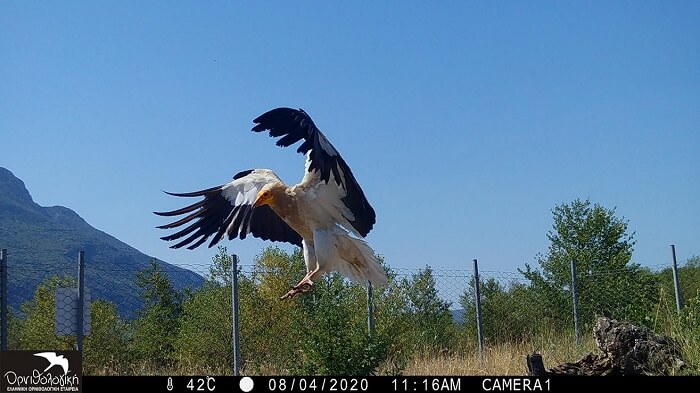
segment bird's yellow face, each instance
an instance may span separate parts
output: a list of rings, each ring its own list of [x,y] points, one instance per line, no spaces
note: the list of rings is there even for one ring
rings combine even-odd
[[[254,204],[254,207],[256,207],[264,205],[270,205],[273,203],[274,199],[273,194],[269,191],[263,191],[258,194],[258,195]]]

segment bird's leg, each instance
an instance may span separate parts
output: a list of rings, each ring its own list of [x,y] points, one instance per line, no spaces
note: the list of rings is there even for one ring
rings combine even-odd
[[[311,290],[313,283],[310,279],[309,274],[296,285],[289,290],[288,293],[281,297],[280,300],[283,300],[288,298],[292,298],[298,294],[307,292]]]
[[[311,279],[313,277],[320,272],[320,265],[317,264],[316,268],[312,271],[308,273],[307,274],[294,288],[299,289],[303,292],[308,292],[312,287],[314,283]]]
[[[280,297],[280,300],[290,299],[297,295],[298,293],[305,292],[300,289],[294,287],[288,291],[284,296]]]
[[[311,278],[320,271],[320,266],[317,266],[314,270],[308,273],[298,284],[291,288],[289,292],[280,298],[282,300],[289,298],[293,298],[296,295],[300,293],[305,293],[311,290],[314,284]]]

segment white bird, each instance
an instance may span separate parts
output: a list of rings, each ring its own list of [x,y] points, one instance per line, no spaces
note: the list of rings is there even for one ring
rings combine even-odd
[[[322,274],[336,271],[358,283],[381,287],[387,284],[385,272],[372,249],[362,238],[369,233],[376,221],[375,212],[345,161],[305,111],[288,108],[278,108],[269,111],[256,118],[252,130],[256,132],[269,131],[270,137],[281,137],[277,142],[278,146],[286,147],[303,140],[297,151],[306,155],[305,173],[302,181],[290,188],[270,169],[246,170],[235,175],[229,183],[199,191],[187,193],[167,193],[179,197],[204,197],[200,201],[178,210],[154,213],[163,216],[189,215],[157,228],[170,229],[186,224],[190,224],[179,232],[160,238],[169,241],[187,237],[171,247],[193,249],[204,243],[212,236],[209,247],[216,244],[226,235],[230,240],[236,237],[243,239],[249,234],[265,240],[286,242],[302,247],[307,273],[282,299],[294,297],[298,293],[307,292]]]
[[[67,358],[62,355],[58,355],[54,352],[43,352],[41,353],[37,353],[33,355],[36,356],[42,357],[48,360],[50,364],[42,373],[44,373],[53,367],[57,365],[62,367],[64,371],[64,375],[67,375],[69,368],[69,363]]]

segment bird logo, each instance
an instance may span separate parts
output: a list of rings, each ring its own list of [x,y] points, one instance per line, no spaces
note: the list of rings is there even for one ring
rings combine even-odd
[[[64,371],[64,375],[67,375],[69,370],[69,363],[67,358],[62,355],[58,355],[54,352],[43,352],[41,353],[37,353],[33,355],[36,356],[42,357],[49,361],[49,366],[41,373],[44,373],[50,369],[55,366],[61,366]]]

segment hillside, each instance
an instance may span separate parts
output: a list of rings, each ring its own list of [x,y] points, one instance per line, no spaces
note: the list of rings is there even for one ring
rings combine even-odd
[[[80,250],[85,250],[86,270],[85,274],[86,286],[91,292],[93,299],[100,298],[116,303],[121,314],[131,315],[141,304],[134,274],[148,265],[152,258],[111,236],[91,226],[71,209],[61,206],[43,207],[35,203],[23,182],[6,169],[0,166],[0,248],[8,249],[8,264],[9,304],[16,309],[23,302],[31,298],[36,287],[42,280],[55,275],[77,277],[77,257]],[[203,278],[197,274],[162,261],[158,261],[179,290],[185,287],[197,287],[202,284]]]

